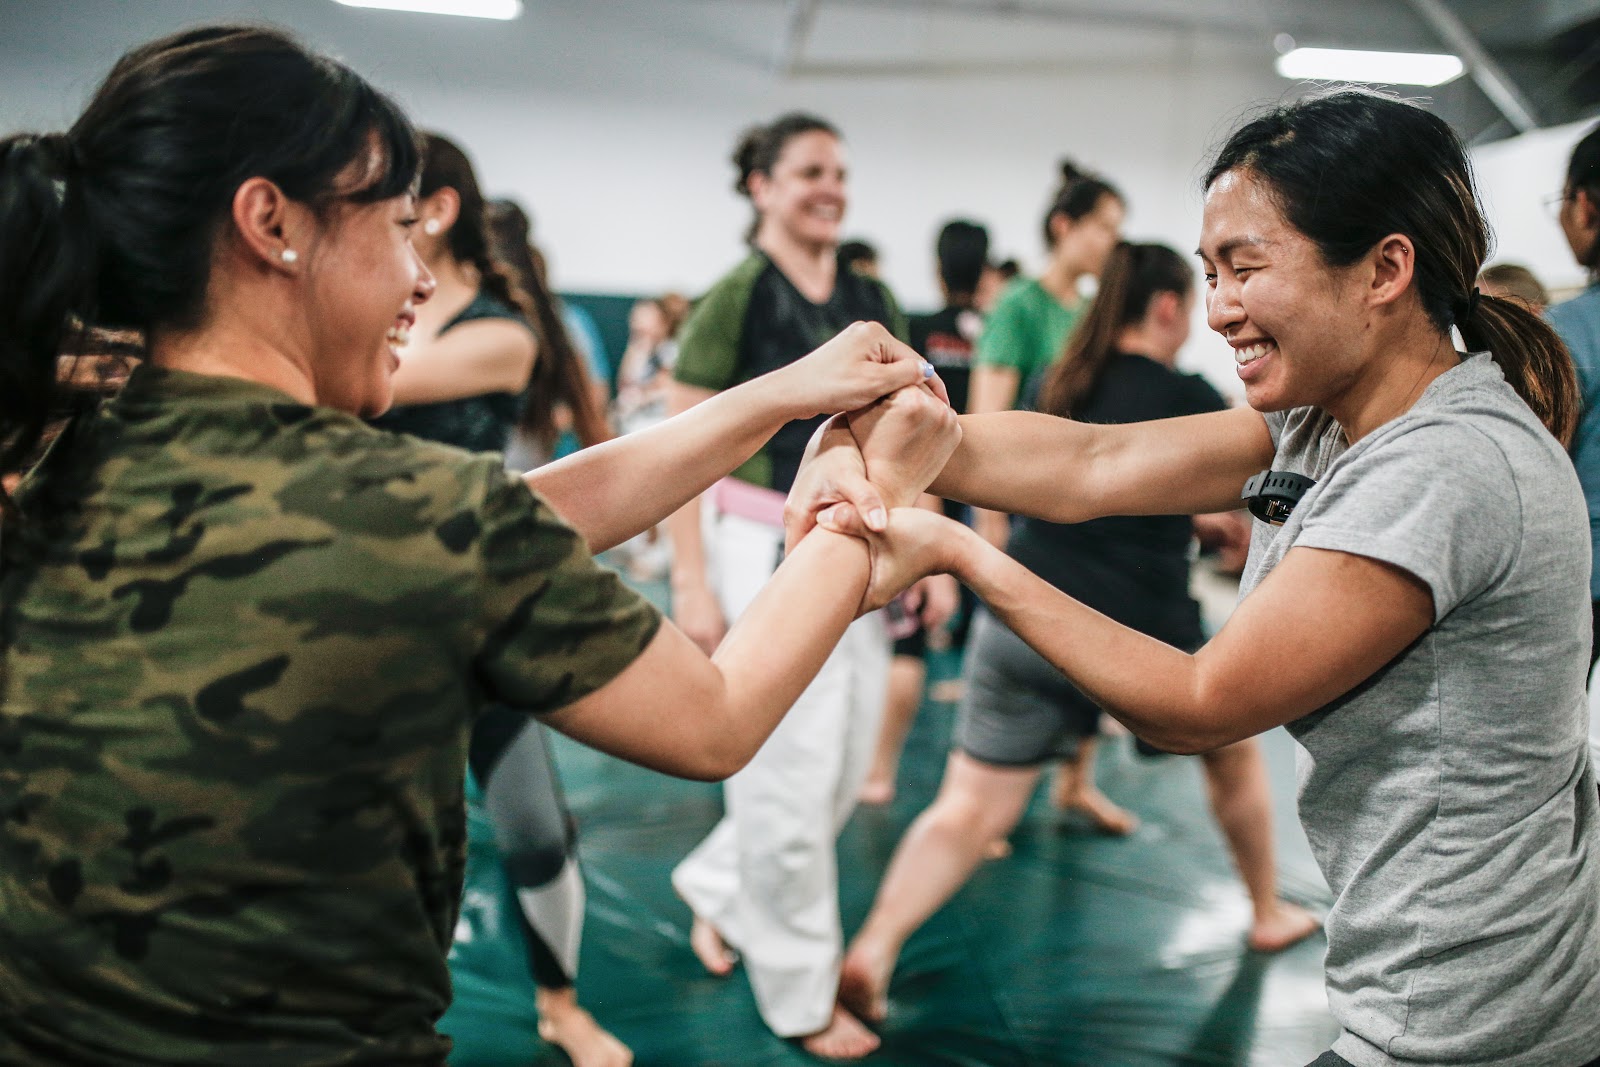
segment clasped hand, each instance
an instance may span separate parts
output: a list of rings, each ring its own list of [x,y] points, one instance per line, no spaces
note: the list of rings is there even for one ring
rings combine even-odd
[[[925,575],[948,570],[950,545],[964,528],[935,513],[914,507],[919,496],[940,472],[961,440],[961,427],[936,377],[930,383],[902,388],[859,409],[831,418],[812,438],[785,506],[786,543],[790,549],[818,525],[867,539],[872,551],[872,578],[860,610],[878,609]]]

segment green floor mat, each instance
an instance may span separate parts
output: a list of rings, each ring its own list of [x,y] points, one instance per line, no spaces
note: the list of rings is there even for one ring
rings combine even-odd
[[[1299,1067],[1326,1049],[1335,1035],[1322,986],[1320,936],[1271,958],[1244,949],[1249,907],[1204,798],[1198,760],[1138,757],[1125,738],[1101,744],[1100,785],[1111,797],[1139,814],[1143,824],[1131,838],[1109,839],[1059,821],[1040,797],[1013,837],[1014,855],[987,866],[909,942],[896,975],[882,1049],[861,1063],[921,1067],[1237,1065]],[[720,788],[665,778],[557,739],[557,759],[580,832],[580,850],[590,895],[579,996],[598,1020],[634,1049],[640,1067],[757,1067],[822,1063],[765,1030],[742,972],[721,980],[705,976],[686,945],[689,912],[672,894],[667,875],[721,815]],[[484,870],[480,826],[462,929],[469,935],[452,956],[458,997],[442,1026],[457,1039],[456,1067],[567,1063],[564,1056],[541,1045],[535,1035],[531,984],[513,926],[490,913],[512,905],[503,880]],[[935,792],[947,751],[953,708],[928,702],[908,742],[897,800],[887,810],[860,809],[839,841],[842,911],[846,932],[859,926],[899,834]],[[1289,897],[1324,909],[1328,897],[1294,817],[1291,741],[1280,730],[1265,738],[1273,780],[1281,885]],[[948,654],[932,664],[933,680],[955,676],[959,665]]]

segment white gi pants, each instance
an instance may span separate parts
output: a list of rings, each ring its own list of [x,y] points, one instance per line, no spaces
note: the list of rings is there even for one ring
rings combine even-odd
[[[725,815],[707,838],[673,871],[672,885],[697,915],[713,924],[742,956],[763,1019],[778,1036],[797,1037],[821,1031],[830,1022],[837,991],[842,951],[835,839],[853,810],[873,753],[886,694],[891,643],[879,613],[854,621],[813,681],[748,766],[725,782]],[[783,538],[782,530],[730,514],[710,518],[707,541],[708,574],[729,623],[741,614],[774,571]]]

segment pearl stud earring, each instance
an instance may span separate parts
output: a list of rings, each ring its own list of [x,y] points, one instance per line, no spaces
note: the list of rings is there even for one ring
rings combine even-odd
[[[423,227],[424,232],[431,236],[437,235],[441,229],[440,222],[436,219],[429,219],[424,222]]]
[[[298,258],[298,254],[293,249],[285,248],[280,253],[280,258],[283,263],[288,264],[292,264],[296,262]]]

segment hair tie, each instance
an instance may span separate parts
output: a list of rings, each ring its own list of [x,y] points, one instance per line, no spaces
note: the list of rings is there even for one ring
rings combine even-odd
[[[1454,309],[1455,315],[1455,321],[1459,324],[1470,320],[1476,313],[1481,301],[1482,294],[1478,287],[1474,286],[1468,295],[1462,300],[1457,303]]]

